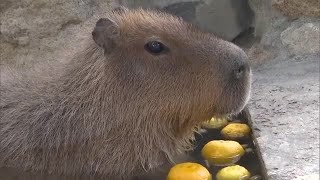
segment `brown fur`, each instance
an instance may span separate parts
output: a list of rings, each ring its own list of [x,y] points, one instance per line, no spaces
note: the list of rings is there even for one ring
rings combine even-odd
[[[2,72],[0,111],[0,166],[11,167],[45,173],[59,174],[74,177],[87,176],[111,179],[130,179],[136,176],[156,169],[165,163],[172,162],[178,154],[191,149],[194,131],[199,124],[210,117],[239,112],[247,102],[250,86],[250,70],[245,61],[247,57],[241,49],[230,43],[217,38],[213,35],[205,33],[176,17],[164,13],[139,10],[132,10],[121,13],[115,12],[110,14],[108,18],[114,22],[115,32],[106,32],[107,47],[101,48],[89,37],[87,46],[66,64],[49,65],[45,64],[40,71],[26,73]],[[169,52],[156,56],[150,54],[144,48],[145,43],[154,39],[159,40],[169,48]],[[240,79],[234,78],[234,73],[241,65],[245,65],[245,72]]]

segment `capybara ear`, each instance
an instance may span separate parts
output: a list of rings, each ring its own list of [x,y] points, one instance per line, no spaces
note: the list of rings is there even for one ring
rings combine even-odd
[[[124,14],[125,13],[129,10],[128,9],[122,6],[121,6],[114,8],[112,11],[112,13]]]
[[[119,33],[119,31],[118,27],[115,22],[108,18],[100,18],[96,23],[96,25],[92,33],[93,40],[94,40],[97,45],[104,48],[106,52],[110,52],[110,50],[114,47],[115,43],[115,37],[117,37]]]

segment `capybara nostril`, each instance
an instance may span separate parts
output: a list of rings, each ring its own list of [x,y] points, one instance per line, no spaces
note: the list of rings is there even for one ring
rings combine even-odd
[[[247,68],[247,65],[246,64],[242,64],[242,66],[241,64],[239,68],[238,66],[238,68],[234,70],[234,73],[236,78],[239,79],[243,77],[245,72]]]

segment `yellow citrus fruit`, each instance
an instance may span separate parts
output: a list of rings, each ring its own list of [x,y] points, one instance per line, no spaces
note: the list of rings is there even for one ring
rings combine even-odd
[[[251,129],[250,128],[247,124],[237,123],[230,123],[221,130],[221,133],[224,138],[233,140],[238,139],[245,138],[250,136]]]
[[[218,180],[249,180],[251,175],[250,176],[250,172],[247,169],[243,167],[238,165],[233,165],[235,166],[229,166],[222,169],[217,173],[216,178]]]
[[[187,162],[185,163],[181,163],[176,165],[171,168],[168,174],[167,179],[168,180],[212,180],[212,177],[208,170],[206,168],[199,164],[197,163]]]
[[[224,166],[232,164],[237,162],[242,156],[245,152],[243,148],[238,142],[234,141],[217,140],[213,140],[213,141],[208,142],[203,148],[201,152],[203,158],[209,162],[209,164],[217,166]]]
[[[211,118],[210,120],[203,122],[202,127],[209,129],[217,129],[221,128],[225,126],[229,123],[227,119],[228,118],[213,118],[215,117]]]

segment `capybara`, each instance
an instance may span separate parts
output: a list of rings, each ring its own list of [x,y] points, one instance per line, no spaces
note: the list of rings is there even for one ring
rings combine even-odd
[[[116,8],[104,18],[98,19],[92,32],[88,32],[87,46],[79,50],[72,59],[63,63],[42,64],[38,71],[22,72],[3,70],[1,75],[0,158],[0,166],[30,172],[36,172],[45,176],[56,175],[77,179],[83,176],[115,180],[120,179],[132,179],[155,171],[163,165],[173,163],[178,155],[191,149],[195,131],[202,122],[214,116],[239,113],[248,101],[250,89],[250,67],[246,61],[247,56],[240,48],[211,34],[202,31],[178,17],[158,11],[135,9]]]

